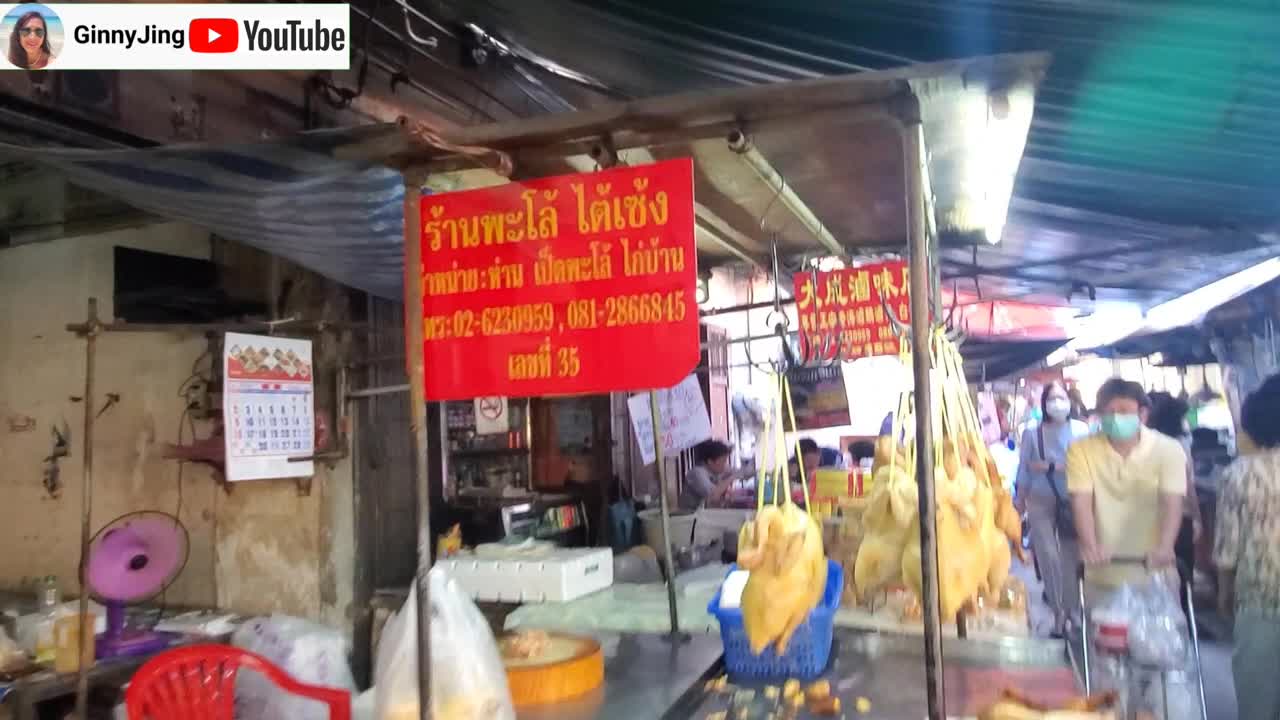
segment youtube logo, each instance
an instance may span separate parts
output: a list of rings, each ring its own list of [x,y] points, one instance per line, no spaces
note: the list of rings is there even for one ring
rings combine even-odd
[[[201,53],[228,53],[235,52],[239,46],[239,31],[237,21],[229,18],[198,18],[190,21],[188,34],[190,51]]]

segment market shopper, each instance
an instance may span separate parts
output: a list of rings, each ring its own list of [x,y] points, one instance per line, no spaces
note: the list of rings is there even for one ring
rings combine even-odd
[[[1182,518],[1186,487],[1186,455],[1178,442],[1143,426],[1151,405],[1141,385],[1113,377],[1100,388],[1097,403],[1101,432],[1075,442],[1067,452],[1067,485],[1071,496],[1082,560],[1089,566],[1088,584],[1103,590],[1143,581],[1149,571],[1167,570],[1175,561],[1174,549]],[[1144,559],[1147,567],[1132,562],[1112,563],[1113,558],[1124,560]]]
[[[1234,637],[1233,672],[1240,720],[1280,720],[1280,684],[1276,680],[1276,662],[1280,655],[1280,375],[1273,375],[1245,400],[1241,413],[1243,429],[1258,452],[1238,458],[1227,470],[1218,505],[1214,557],[1219,573],[1220,607],[1225,615],[1234,614]]]
[[[1078,603],[1073,580],[1080,561],[1071,515],[1066,483],[1068,447],[1088,434],[1088,425],[1071,417],[1071,402],[1064,384],[1056,381],[1044,387],[1040,400],[1044,422],[1023,432],[1015,489],[1015,503],[1018,509],[1027,513],[1032,550],[1044,582],[1046,596],[1055,618],[1053,634],[1060,637],[1066,630],[1068,621],[1075,619]]]
[[[678,506],[682,510],[693,511],[703,506],[715,506],[721,504],[735,481],[751,475],[752,471],[748,466],[735,472],[729,468],[732,448],[722,441],[708,440],[694,447],[694,466],[686,477],[680,494]]]
[[[1165,392],[1154,392],[1150,394],[1151,408],[1146,426],[1178,441],[1186,455],[1186,495],[1180,528],[1175,547],[1178,572],[1182,587],[1194,580],[1195,546],[1202,533],[1201,513],[1196,489],[1194,468],[1191,457],[1191,437],[1186,418],[1190,408],[1187,402]],[[1184,611],[1187,611],[1185,593],[1179,593]]]

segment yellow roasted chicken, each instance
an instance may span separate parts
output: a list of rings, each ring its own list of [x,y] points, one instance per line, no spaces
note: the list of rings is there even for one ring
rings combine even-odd
[[[947,621],[982,596],[995,601],[1008,579],[1014,550],[1021,556],[1021,522],[987,447],[982,441],[976,412],[968,393],[959,356],[951,342],[940,336],[934,341],[934,366],[943,376],[934,419],[935,436],[934,458],[935,510],[939,573],[939,604],[942,617]],[[921,592],[921,559],[914,440],[901,446],[892,435],[878,439],[873,480],[861,521],[866,532],[856,557],[853,576],[855,598],[864,603],[876,591],[900,582],[919,596]],[[908,427],[914,424],[905,401],[900,404],[899,424]]]
[[[855,595],[860,600],[866,600],[870,594],[900,581],[903,552],[913,533],[918,539],[918,526],[912,525],[918,514],[918,490],[915,480],[904,459],[900,459],[880,468],[875,474],[875,479],[863,517],[865,533],[856,557],[853,576]]]
[[[827,566],[820,529],[815,520],[795,504],[785,501],[783,505],[763,507],[751,522],[742,527],[739,537],[738,565],[750,572],[742,597],[741,605],[745,630],[753,653],[759,655],[769,644],[774,644],[778,654],[784,653],[796,629],[820,601],[826,584]]]

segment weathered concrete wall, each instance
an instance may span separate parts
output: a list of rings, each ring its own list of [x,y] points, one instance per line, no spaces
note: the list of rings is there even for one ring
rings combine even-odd
[[[30,577],[56,572],[65,594],[77,591],[81,503],[80,483],[84,453],[83,406],[70,399],[84,393],[85,343],[64,329],[67,323],[84,321],[88,297],[98,297],[101,316],[112,317],[113,246],[120,245],[195,257],[209,257],[209,234],[181,225],[159,225],[148,228],[0,250],[0,486],[4,499],[0,506],[0,583],[13,586]],[[143,509],[178,511],[178,463],[159,457],[164,443],[176,440],[184,405],[177,392],[206,346],[202,338],[162,334],[103,335],[98,344],[96,407],[102,407],[107,393],[118,393],[121,399],[96,424],[92,519],[95,529],[120,514]],[[209,604],[214,601],[213,542],[218,491],[205,468],[190,464],[183,469],[182,520],[191,534],[189,565],[166,598],[171,603]],[[43,461],[52,448],[51,427],[66,420],[71,432],[71,455],[60,463],[63,487],[60,498],[51,498],[41,484]],[[35,418],[34,429],[14,431],[26,418]]]
[[[64,330],[65,323],[84,320],[87,297],[98,297],[101,317],[112,317],[112,247],[120,245],[195,257],[211,256],[208,232],[178,224],[162,225],[0,250],[0,494],[0,586],[17,586],[29,578],[56,572],[65,593],[76,593],[83,448],[82,405],[70,398],[84,394],[84,342]],[[206,466],[188,463],[182,471],[181,518],[191,535],[191,553],[186,569],[166,597],[167,603],[221,607],[247,613],[286,612],[345,626],[352,581],[352,482],[349,462],[344,461],[331,470],[319,464],[310,496],[300,496],[294,481],[241,482],[227,495]],[[124,512],[146,509],[179,511],[178,462],[160,457],[165,443],[176,442],[184,404],[177,391],[208,347],[202,336],[127,333],[102,335],[98,346],[96,407],[101,407],[107,393],[119,393],[121,401],[103,414],[95,429],[93,524],[95,529]],[[43,461],[52,446],[51,427],[65,420],[71,429],[71,456],[60,463],[63,486],[60,498],[51,498],[41,484]],[[334,353],[332,341],[318,345],[318,353]],[[197,423],[197,433],[203,438],[211,431],[207,424]],[[236,252],[219,261],[234,263],[245,260]],[[207,357],[199,363],[208,372]]]

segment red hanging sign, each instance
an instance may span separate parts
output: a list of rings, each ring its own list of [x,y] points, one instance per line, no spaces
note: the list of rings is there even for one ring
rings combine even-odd
[[[682,159],[641,166],[546,178],[476,190],[424,196],[420,199],[426,399],[435,401],[491,396],[530,397],[645,390],[675,386],[694,369],[700,357],[697,307],[692,160]]]
[[[801,354],[808,363],[838,359],[850,360],[879,355],[897,355],[899,346],[886,306],[904,323],[910,323],[908,267],[905,261],[889,261],[828,272],[802,272],[794,276]]]

